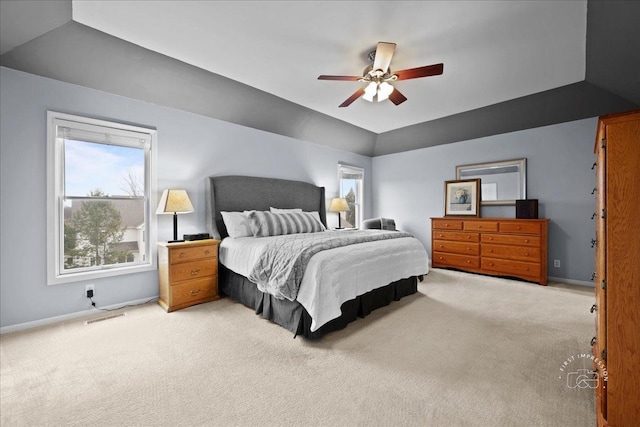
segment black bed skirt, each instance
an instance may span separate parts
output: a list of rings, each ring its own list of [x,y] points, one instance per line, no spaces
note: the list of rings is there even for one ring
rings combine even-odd
[[[300,335],[308,339],[318,339],[327,333],[344,328],[359,317],[364,317],[376,309],[388,305],[392,302],[417,292],[417,277],[411,277],[397,281],[383,287],[373,290],[346,302],[341,305],[342,316],[330,321],[314,332],[310,331],[312,320],[305,308],[296,301],[281,300],[258,290],[257,285],[240,275],[220,265],[219,278],[219,292],[255,310],[255,313],[287,329],[296,335]]]

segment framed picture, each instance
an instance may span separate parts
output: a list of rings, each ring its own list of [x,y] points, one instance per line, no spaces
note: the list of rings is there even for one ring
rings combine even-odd
[[[445,216],[471,216],[480,217],[480,179],[468,179],[466,180],[459,180],[445,181]]]

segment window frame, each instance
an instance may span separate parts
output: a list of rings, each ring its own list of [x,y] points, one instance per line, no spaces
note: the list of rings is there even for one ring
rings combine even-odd
[[[356,196],[357,196],[355,203],[356,208],[356,216],[355,218],[356,224],[353,224],[355,228],[359,228],[363,220],[364,196],[365,168],[344,163],[338,163],[338,175],[339,197],[344,197],[347,195],[342,193],[342,183],[341,183],[343,172],[349,170],[357,172],[361,174],[361,179],[357,180]]]
[[[122,123],[51,111],[47,111],[47,285],[53,285],[157,270],[156,249],[157,222],[153,209],[156,203],[157,130]],[[145,252],[147,256],[146,261],[132,265],[108,265],[96,270],[70,271],[63,271],[62,264],[64,260],[64,213],[65,183],[64,144],[58,136],[58,127],[64,122],[75,124],[81,129],[105,130],[104,128],[113,129],[113,134],[132,132],[148,135],[149,145],[144,147],[145,179],[145,200],[144,208],[145,226]],[[127,146],[122,144],[111,144],[121,146]]]

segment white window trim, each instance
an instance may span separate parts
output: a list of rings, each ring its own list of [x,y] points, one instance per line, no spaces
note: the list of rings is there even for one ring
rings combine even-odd
[[[358,189],[359,200],[356,200],[356,204],[358,208],[356,215],[356,226],[358,227],[361,225],[364,218],[364,192],[365,170],[364,168],[344,163],[338,163],[338,174],[339,196],[342,197],[346,196],[342,194],[341,180],[342,174],[342,168],[355,170],[361,173],[362,178],[358,184]]]
[[[47,116],[47,285],[53,285],[149,271],[157,269],[156,243],[157,228],[156,217],[153,210],[157,202],[156,198],[157,130],[113,122],[56,112],[48,111]],[[74,122],[80,127],[84,124],[101,126],[128,131],[148,134],[150,138],[149,158],[145,173],[148,184],[148,196],[149,204],[145,207],[148,220],[145,224],[147,251],[148,257],[146,262],[130,266],[115,266],[99,270],[75,272],[61,274],[60,267],[61,246],[64,227],[62,211],[59,205],[64,190],[63,169],[63,146],[57,142],[57,123],[59,119]]]

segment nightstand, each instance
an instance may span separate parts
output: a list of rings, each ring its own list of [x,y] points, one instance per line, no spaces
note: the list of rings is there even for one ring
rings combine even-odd
[[[218,252],[219,240],[209,239],[205,240],[171,243],[158,242],[158,261],[160,296],[158,302],[166,311],[170,312],[198,304],[213,301],[219,299],[218,290]]]

